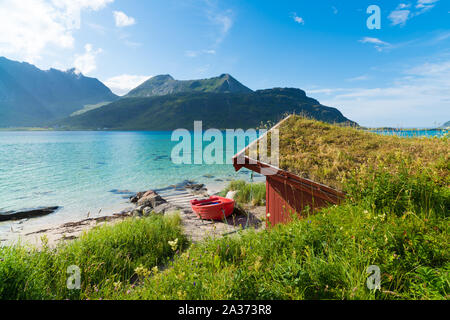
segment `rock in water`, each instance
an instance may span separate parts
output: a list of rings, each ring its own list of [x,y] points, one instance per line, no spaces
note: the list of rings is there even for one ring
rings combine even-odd
[[[37,208],[35,209],[25,211],[17,212],[12,213],[0,214],[0,221],[20,220],[24,219],[33,218],[44,216],[55,212],[61,207],[58,206],[54,207]]]

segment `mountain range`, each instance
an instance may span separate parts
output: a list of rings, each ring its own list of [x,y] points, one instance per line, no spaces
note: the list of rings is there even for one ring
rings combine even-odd
[[[86,77],[72,69],[65,71],[60,71],[55,69],[41,70],[31,64],[16,62],[0,56],[0,127],[21,126],[41,126],[50,121],[64,118],[81,109],[87,105],[91,105],[115,101],[119,98],[97,79]]]
[[[225,93],[250,93],[253,91],[246,87],[228,74],[222,74],[221,76],[208,79],[194,80],[175,80],[171,75],[159,75],[151,78],[136,88],[132,90],[125,96],[126,98],[135,97],[148,97],[157,96],[180,93],[193,93],[202,92]]]
[[[356,124],[343,116],[339,110],[321,105],[318,101],[307,96],[303,90],[294,88],[278,88],[253,91],[227,73],[214,78],[195,80],[175,80],[171,75],[159,75],[149,79],[122,97],[117,96],[97,79],[86,77],[73,69],[64,72],[53,69],[43,71],[30,64],[12,61],[5,58],[0,58],[0,127],[39,126],[49,126],[61,129],[74,130],[108,129],[113,130],[172,130],[178,128],[192,129],[194,120],[202,120],[205,128],[246,128],[255,127],[266,121],[276,121],[286,113],[300,113],[316,119],[328,122]]]
[[[192,129],[194,121],[202,119],[204,128],[253,128],[259,126],[262,122],[279,120],[286,113],[300,113],[313,118],[328,122],[356,124],[345,117],[337,109],[320,105],[317,100],[307,97],[304,91],[299,89],[281,88],[275,88],[247,93],[191,92],[141,98],[124,98],[110,104],[82,114],[65,119],[57,124],[67,129],[90,129],[103,128],[118,130],[173,130],[179,128]]]

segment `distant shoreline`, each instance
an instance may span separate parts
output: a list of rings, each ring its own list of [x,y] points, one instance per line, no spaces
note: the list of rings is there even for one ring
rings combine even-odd
[[[375,128],[371,128],[361,127],[365,130],[370,130],[368,131],[376,130],[381,131],[379,130],[388,131],[431,131],[446,131],[449,129],[443,128],[401,128],[385,127]]]
[[[24,127],[2,128],[0,126],[0,132],[170,132],[173,130],[143,130],[135,129],[137,130],[129,129],[86,129],[52,128],[30,127]],[[372,131],[399,131],[397,132],[406,131],[448,131],[448,128],[420,128],[416,127],[406,128],[384,127],[365,127],[361,126],[360,128],[363,130]]]

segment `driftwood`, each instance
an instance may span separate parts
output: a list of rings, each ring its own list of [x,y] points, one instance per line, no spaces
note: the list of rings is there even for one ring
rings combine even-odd
[[[61,207],[57,206],[55,207],[51,207],[39,208],[25,211],[10,213],[4,214],[0,214],[0,221],[2,222],[4,221],[19,220],[44,216],[53,213],[59,209]]]

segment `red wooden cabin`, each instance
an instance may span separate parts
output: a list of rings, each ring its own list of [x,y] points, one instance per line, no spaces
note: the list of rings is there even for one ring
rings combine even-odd
[[[255,172],[266,175],[266,213],[269,221],[272,226],[280,223],[284,223],[289,221],[292,214],[301,215],[307,205],[313,212],[322,207],[332,204],[338,204],[344,199],[345,194],[325,185],[298,176],[292,173],[251,158],[245,154],[248,149],[264,137],[264,135],[233,157],[233,164],[237,172],[244,167]],[[279,127],[288,117],[269,130],[266,134]],[[270,170],[270,174],[266,173]]]

